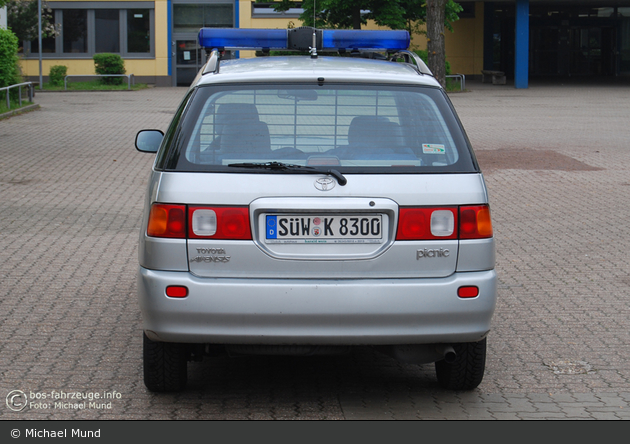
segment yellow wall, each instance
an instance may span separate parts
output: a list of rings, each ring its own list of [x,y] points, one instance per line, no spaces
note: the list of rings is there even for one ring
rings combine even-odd
[[[155,6],[155,59],[141,59],[125,58],[125,67],[127,74],[134,74],[134,76],[168,76],[168,43],[167,0],[154,0]],[[57,58],[54,59],[46,58],[44,54],[42,61],[42,74],[47,77],[51,67],[55,65],[64,65],[68,67],[67,75],[91,74],[95,74],[94,67],[94,62],[92,58],[79,59]],[[36,54],[32,54],[35,58],[26,59],[22,58],[20,63],[22,70],[22,75],[30,77],[35,77],[39,76],[39,61]],[[65,0],[68,1],[81,1],[79,0]]]
[[[155,59],[153,69],[154,75],[159,76],[167,76],[168,74],[169,55],[170,45],[168,39],[168,5],[167,0],[155,0]],[[151,74],[143,74],[147,76]]]
[[[483,68],[483,45],[484,7],[482,2],[476,2],[475,7],[475,18],[468,18],[460,19],[453,23],[454,33],[445,29],[445,35],[446,57],[451,66],[452,73],[459,73],[467,75],[480,75]]]
[[[475,17],[459,19],[452,24],[454,32],[445,29],[445,45],[446,59],[450,63],[452,73],[458,73],[466,75],[479,75],[483,65],[483,45],[484,7],[482,2],[475,2]],[[427,45],[426,36],[422,35],[414,35],[411,44],[411,49],[426,49]]]

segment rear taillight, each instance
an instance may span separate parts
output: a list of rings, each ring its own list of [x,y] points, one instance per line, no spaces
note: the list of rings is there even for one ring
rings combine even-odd
[[[225,239],[230,240],[252,240],[249,218],[249,212],[247,207],[188,207],[189,233],[189,238]]]
[[[430,207],[400,208],[398,228],[396,238],[398,240],[428,240],[451,239],[480,239],[493,237],[493,233],[490,212],[488,205],[479,205],[475,206],[449,207]]]
[[[153,204],[150,212],[147,229],[147,235],[152,237],[171,238],[186,238],[186,207],[183,205],[157,204]]]
[[[401,208],[399,214],[399,222],[396,240],[423,240],[446,239],[457,239],[457,208],[430,208],[422,207],[420,208]]]
[[[233,240],[252,240],[249,219],[249,212],[247,207],[187,207],[183,205],[159,204],[152,204],[147,229],[147,235],[152,237],[171,238],[191,238]]]
[[[493,231],[490,214],[490,210],[488,205],[480,205],[476,206],[464,206],[460,207],[459,218],[460,224],[459,222],[460,231],[459,235],[460,239],[478,239],[489,238],[493,236]]]

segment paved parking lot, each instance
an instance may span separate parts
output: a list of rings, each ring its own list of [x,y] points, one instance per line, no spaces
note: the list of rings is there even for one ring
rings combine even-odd
[[[499,301],[490,336],[486,377],[478,389],[470,392],[446,392],[437,386],[433,367],[405,365],[367,349],[343,357],[215,359],[189,365],[189,388],[180,394],[149,394],[142,382],[141,318],[135,297],[138,235],[142,200],[153,156],[139,153],[132,146],[137,129],[165,127],[186,89],[157,88],[134,92],[36,93],[41,110],[0,121],[0,401],[17,389],[33,401],[24,411],[14,412],[2,402],[0,419],[616,419],[630,419],[630,171],[630,86],[532,85],[526,90],[467,82],[471,92],[451,94],[487,178],[497,241],[497,267],[500,278]]]

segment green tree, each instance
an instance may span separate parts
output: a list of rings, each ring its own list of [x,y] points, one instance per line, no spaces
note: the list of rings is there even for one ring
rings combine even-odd
[[[7,8],[7,18],[8,26],[15,34],[20,42],[25,41],[31,41],[38,38],[38,0],[0,0],[0,2],[5,1]],[[55,27],[52,11],[48,6],[45,0],[42,0],[42,38],[55,37],[59,34],[56,25]]]
[[[422,30],[422,25],[427,22],[427,0],[400,0],[404,10],[403,17],[405,22],[404,29],[408,30],[411,34],[419,34],[426,35],[426,31]],[[447,0],[445,6],[444,26],[450,31],[453,32],[452,22],[459,20],[458,14],[464,9],[459,4],[452,0]]]
[[[404,29],[403,8],[403,1],[399,0],[304,0],[301,5],[304,11],[300,18],[305,26],[314,26],[314,9],[317,9],[315,26],[336,29],[359,29],[370,19],[374,20],[379,26],[384,26],[394,29]],[[275,9],[279,11],[286,10],[290,7],[294,6],[295,2],[288,0],[280,0]],[[362,15],[361,11],[366,11]]]
[[[321,27],[337,29],[359,29],[371,19],[380,26],[384,26],[394,29],[406,29],[412,34],[426,34],[421,28],[426,21],[427,13],[426,0],[304,0],[301,4],[304,11],[300,18],[305,26],[313,26],[313,19],[314,7],[317,7],[317,27]],[[445,7],[445,27],[453,32],[452,23],[458,19],[458,13],[462,10],[461,6],[452,0],[447,0]],[[296,6],[296,2],[292,0],[276,0],[274,10],[279,11],[284,11]],[[266,0],[256,0],[260,2],[270,3]]]
[[[370,19],[374,20],[377,25],[384,26],[394,29],[405,29],[411,34],[427,34],[428,67],[441,84],[445,86],[445,56],[444,33],[445,28],[453,32],[452,23],[459,19],[458,14],[463,8],[452,0],[305,0],[301,3],[304,11],[300,18],[306,26],[314,26],[325,28],[348,28],[359,29]],[[284,11],[295,6],[295,2],[290,0],[278,0],[275,11]],[[315,8],[317,9],[315,26],[313,16]],[[422,25],[426,23],[427,31],[422,31]],[[366,11],[363,15],[360,11]]]

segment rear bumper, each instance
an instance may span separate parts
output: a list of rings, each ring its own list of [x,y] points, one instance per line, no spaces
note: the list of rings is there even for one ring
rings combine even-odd
[[[236,279],[198,278],[187,272],[170,272],[150,270],[140,267],[138,278],[138,293],[145,331],[152,340],[169,342],[232,344],[291,344],[344,345],[426,344],[439,343],[471,342],[480,340],[488,334],[496,302],[496,274],[494,270],[476,272],[456,273],[446,278],[432,279],[351,279],[347,280],[269,279]],[[189,288],[189,296],[180,299],[166,297],[165,288],[171,285],[182,285]],[[476,298],[462,299],[457,296],[457,289],[463,285],[479,287],[480,293]]]

